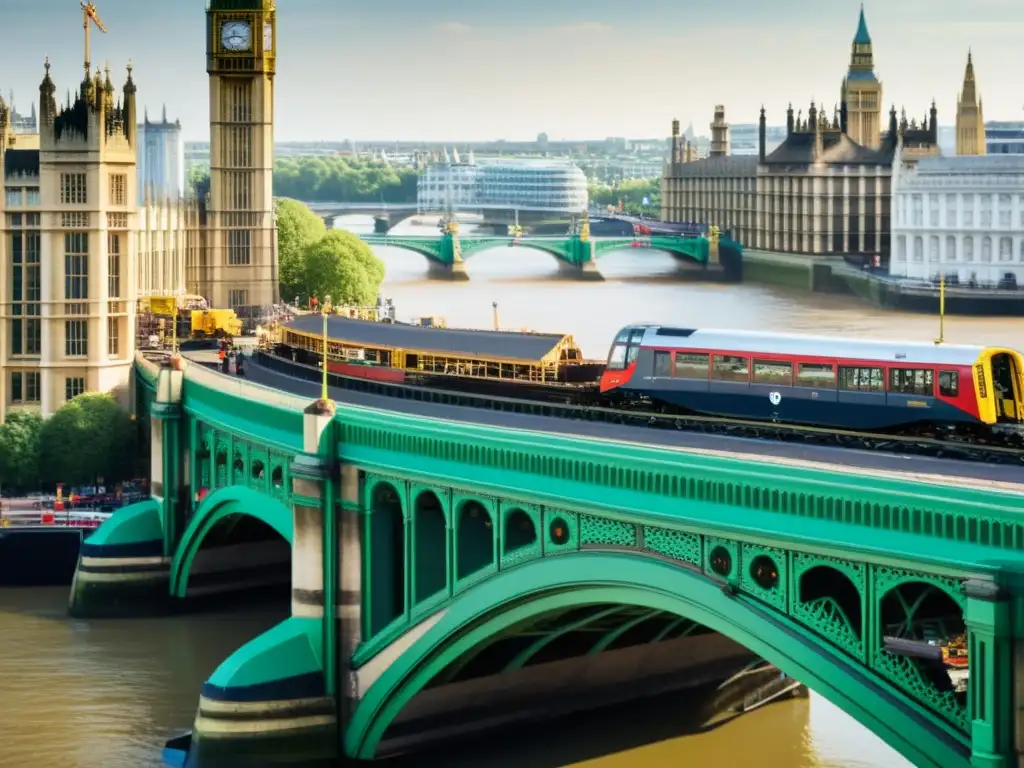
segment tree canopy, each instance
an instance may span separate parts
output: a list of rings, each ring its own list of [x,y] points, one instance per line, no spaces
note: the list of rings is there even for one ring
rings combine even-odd
[[[293,297],[303,293],[304,267],[306,249],[324,237],[327,231],[324,221],[304,204],[295,200],[286,198],[277,198],[275,203],[278,249],[280,292],[284,300],[291,301]]]
[[[39,466],[42,481],[48,485],[60,482],[71,485],[88,485],[102,481],[109,483],[132,476],[137,468],[137,458],[140,453],[136,444],[136,431],[130,415],[109,394],[83,394],[64,405],[50,418],[43,422],[40,434]]]
[[[660,208],[660,179],[637,179],[620,182],[617,186],[601,184],[592,184],[589,188],[589,202],[603,207],[609,205],[617,206],[619,201],[622,201],[624,210],[629,213],[647,213],[658,215]],[[647,197],[649,201],[649,205],[645,207],[642,200]]]
[[[332,303],[365,306],[375,303],[384,274],[384,266],[367,245],[354,234],[341,230],[332,230],[319,240],[305,248],[300,295],[304,300],[316,295],[322,302],[329,294]]]
[[[419,171],[412,168],[393,167],[383,160],[335,155],[322,156],[284,157],[274,161],[273,194],[279,197],[286,197],[309,202],[363,202],[408,203],[416,201]],[[189,174],[189,184],[195,190],[200,189],[209,176],[208,168],[193,166]]]
[[[0,426],[0,489],[7,491],[31,491],[37,489],[39,485],[40,434],[44,422],[38,414],[15,412],[8,415],[5,423]]]
[[[9,414],[4,424],[0,426],[0,486],[6,491],[31,492],[60,483],[70,486],[90,485],[101,482],[108,485],[145,474],[148,460],[148,445],[141,442],[139,433],[131,416],[109,394],[82,394],[63,406],[50,418],[44,421],[38,414],[17,412]]]

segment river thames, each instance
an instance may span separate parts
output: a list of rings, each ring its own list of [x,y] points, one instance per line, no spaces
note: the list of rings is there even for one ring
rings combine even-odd
[[[166,738],[191,726],[202,682],[234,649],[285,617],[286,600],[171,618],[124,621],[77,621],[66,617],[67,589],[0,590],[0,720],[6,727],[0,745],[0,766],[67,766],[75,768],[140,768],[160,765],[159,750]],[[557,278],[553,257],[524,248],[502,248],[474,255],[468,264],[469,282],[426,282],[424,257],[390,249],[379,250],[389,270],[382,294],[394,300],[400,320],[423,315],[442,315],[452,327],[492,327],[492,302],[497,302],[501,328],[572,333],[588,357],[603,358],[615,330],[628,323],[651,322],[692,327],[738,328],[930,340],[938,333],[938,318],[877,310],[852,298],[817,296],[759,285],[716,285],[679,280],[673,257],[640,248],[608,254],[599,263],[605,282],[580,283]],[[685,701],[666,699],[553,722],[401,761],[402,765],[491,766],[558,766],[578,764],[596,768],[651,768],[692,764],[768,768],[905,768],[910,765],[849,717],[812,692],[811,697],[772,705],[711,731],[686,735]],[[1024,349],[1024,322],[1018,319],[946,318],[946,341],[998,343]],[[430,234],[433,228],[405,225],[404,232]]]

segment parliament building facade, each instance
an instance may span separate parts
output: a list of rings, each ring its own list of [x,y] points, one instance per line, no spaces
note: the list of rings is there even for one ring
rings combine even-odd
[[[243,7],[231,0],[209,0],[207,12],[207,62],[211,99],[211,175],[209,187],[193,199],[172,199],[137,187],[137,89],[130,65],[121,88],[116,88],[109,73],[91,72],[87,63],[83,81],[64,103],[58,104],[48,60],[39,90],[38,133],[15,131],[13,110],[0,98],[0,161],[4,188],[0,200],[0,423],[13,411],[29,411],[48,416],[79,394],[99,391],[126,398],[135,357],[137,300],[152,295],[202,295],[214,306],[235,308],[242,315],[251,314],[278,301],[276,237],[272,193],[273,115],[277,12],[273,0],[254,0]]]

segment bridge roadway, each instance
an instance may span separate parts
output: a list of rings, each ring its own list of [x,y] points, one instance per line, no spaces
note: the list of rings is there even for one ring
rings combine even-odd
[[[338,402],[420,416],[528,431],[552,433],[671,448],[685,451],[723,455],[738,459],[771,459],[779,463],[812,465],[820,469],[838,469],[857,474],[908,476],[931,483],[986,487],[998,484],[1002,489],[1024,493],[1024,467],[1020,467],[825,446],[815,446],[769,440],[579,421],[537,415],[491,411],[479,408],[415,401],[331,387],[331,398]],[[312,399],[319,397],[322,384],[290,376],[253,363],[246,367],[246,376],[251,382]],[[193,361],[212,365],[212,354],[199,352],[186,354]]]

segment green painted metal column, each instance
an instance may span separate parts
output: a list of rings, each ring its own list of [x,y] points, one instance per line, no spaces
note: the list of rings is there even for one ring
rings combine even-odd
[[[155,397],[151,409],[151,429],[153,454],[151,468],[151,494],[158,501],[160,519],[164,542],[163,553],[165,557],[173,556],[181,532],[183,512],[181,499],[183,480],[182,430],[184,424],[182,406],[183,371],[168,366],[160,369],[156,385]]]
[[[972,765],[978,768],[1008,768],[1017,761],[1013,757],[1014,722],[1015,718],[1013,693],[1014,683],[1013,632],[1010,595],[995,582],[972,578],[965,585],[967,604],[965,615],[968,632],[968,656],[970,667],[968,711],[971,725]]]

